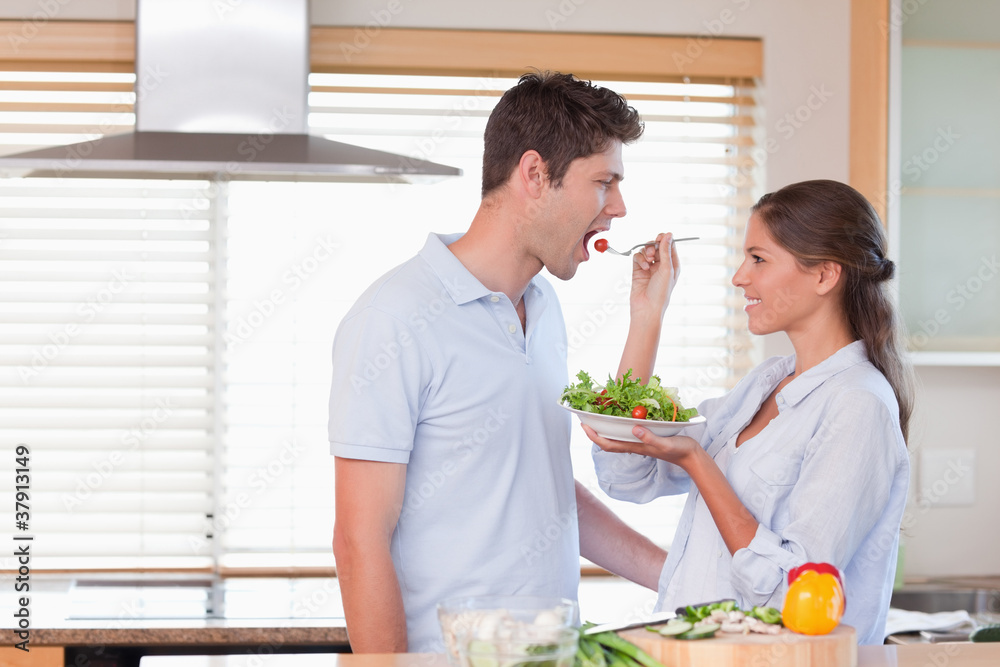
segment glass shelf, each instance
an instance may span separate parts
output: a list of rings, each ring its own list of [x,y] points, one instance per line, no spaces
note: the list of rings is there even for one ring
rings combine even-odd
[[[941,351],[934,352],[924,351],[914,351],[909,353],[911,362],[916,367],[934,366],[939,367],[1000,367],[1000,352],[975,352]]]

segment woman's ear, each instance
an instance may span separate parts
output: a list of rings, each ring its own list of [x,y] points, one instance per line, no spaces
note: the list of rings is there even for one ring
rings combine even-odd
[[[818,271],[817,275],[818,279],[816,286],[817,294],[824,295],[830,292],[839,284],[843,269],[842,265],[836,262],[829,261],[825,261],[817,266]]]

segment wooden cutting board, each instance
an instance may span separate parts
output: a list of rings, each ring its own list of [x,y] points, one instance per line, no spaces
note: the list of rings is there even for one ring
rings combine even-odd
[[[840,625],[828,635],[810,636],[785,631],[778,635],[717,633],[713,638],[694,640],[681,640],[665,637],[643,628],[619,632],[621,636],[644,650],[667,667],[698,667],[703,665],[713,667],[857,667],[857,638],[853,626]]]

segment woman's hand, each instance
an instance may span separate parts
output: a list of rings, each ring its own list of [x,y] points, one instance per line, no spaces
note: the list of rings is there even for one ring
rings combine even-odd
[[[633,268],[630,297],[630,309],[632,318],[645,317],[657,320],[662,318],[669,301],[670,295],[679,277],[680,267],[677,252],[673,242],[672,233],[660,233],[655,240],[658,245],[645,247],[633,254]]]
[[[630,317],[629,330],[616,378],[631,370],[633,377],[645,382],[652,376],[662,324],[662,319],[680,270],[678,258],[671,233],[661,233],[656,238],[657,246],[648,246],[633,254],[633,270],[630,295]]]
[[[677,465],[686,471],[696,455],[704,451],[698,441],[688,436],[679,436],[663,437],[657,436],[647,429],[636,425],[631,432],[642,442],[629,442],[609,439],[599,435],[589,425],[582,425],[583,429],[590,440],[596,444],[603,450],[610,453],[632,453],[659,459]]]
[[[582,425],[588,437],[604,451],[615,453],[633,453],[655,458],[677,465],[687,473],[703,498],[730,553],[735,554],[739,549],[747,547],[757,532],[758,522],[738,497],[720,468],[695,439],[688,436],[659,437],[639,425],[634,427],[631,432],[642,441],[637,443],[613,440],[599,436],[590,426]]]

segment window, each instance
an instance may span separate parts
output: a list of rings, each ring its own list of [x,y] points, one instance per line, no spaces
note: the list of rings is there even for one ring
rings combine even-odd
[[[0,342],[0,434],[6,442],[25,442],[32,450],[32,523],[38,568],[195,568],[228,571],[332,567],[333,474],[326,433],[331,343],[338,321],[369,282],[418,251],[428,232],[463,231],[478,207],[482,131],[498,95],[516,81],[516,73],[487,73],[316,72],[311,78],[311,131],[330,138],[462,167],[465,177],[429,185],[282,183],[3,179],[0,183],[0,255],[4,260],[0,300],[6,331]],[[742,229],[755,189],[754,81],[747,78],[642,76],[594,78],[625,95],[644,117],[647,129],[643,141],[625,149],[627,217],[614,223],[610,244],[626,247],[666,229],[703,240],[680,247],[684,269],[669,312],[656,370],[690,405],[730,388],[751,366],[753,352],[730,276],[741,257]],[[0,74],[0,139],[4,153],[89,138],[113,119],[116,132],[131,126],[130,74],[10,72]],[[569,334],[569,370],[604,375],[615,370],[627,328],[629,261],[597,255],[569,283],[551,279],[560,295]],[[640,506],[609,501],[633,526],[667,544],[683,501],[675,497]],[[596,490],[588,443],[579,433],[572,444],[576,476]],[[12,492],[13,474],[5,474],[0,487]]]

